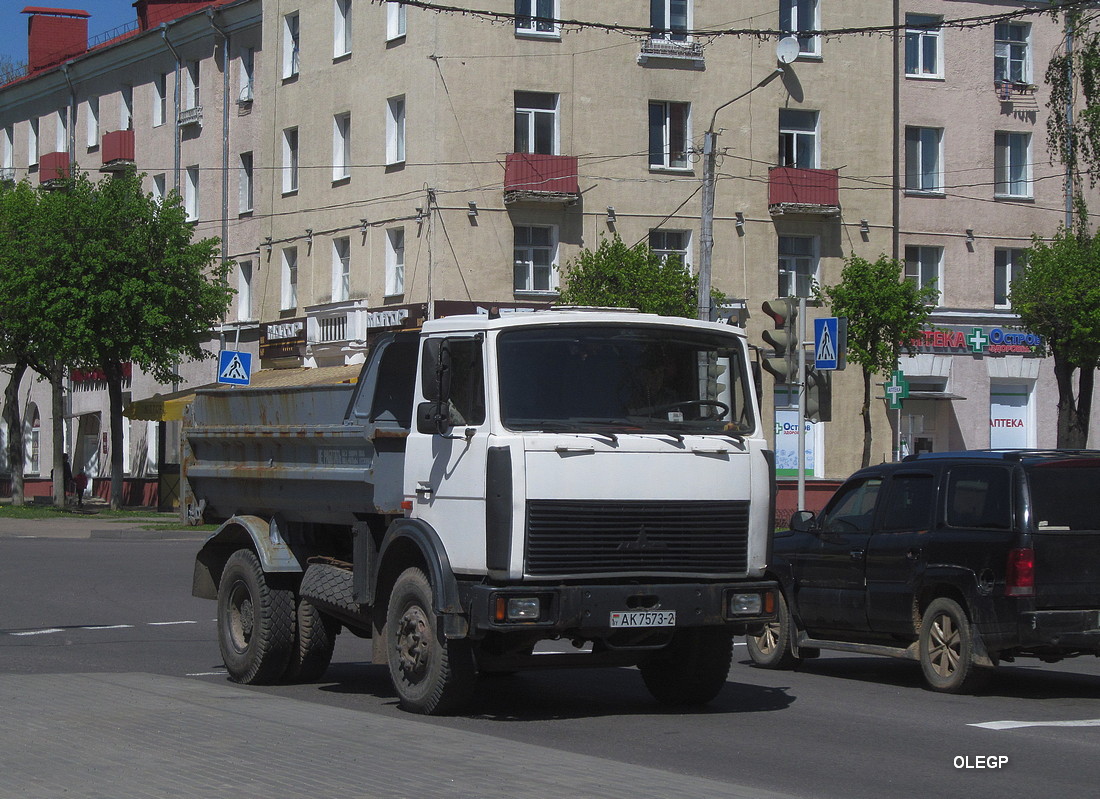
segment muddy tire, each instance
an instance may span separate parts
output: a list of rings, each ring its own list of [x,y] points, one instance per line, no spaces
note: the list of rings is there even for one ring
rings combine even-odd
[[[678,706],[696,706],[705,704],[718,696],[726,683],[732,659],[732,634],[722,629],[714,628],[690,628],[677,631],[671,643],[662,651],[638,665],[643,681],[653,697],[663,704]]]
[[[441,715],[456,712],[468,702],[476,684],[476,667],[470,642],[464,639],[446,640],[433,610],[432,587],[423,572],[417,568],[408,568],[400,575],[395,583],[388,603],[386,625],[386,645],[389,670],[401,707],[409,711],[429,715]]]
[[[777,605],[777,617],[775,621],[767,623],[759,636],[746,635],[746,642],[749,655],[754,664],[762,668],[771,669],[789,669],[801,662],[801,658],[794,656],[792,646],[793,624],[790,612],[783,595],[779,593]]]
[[[289,682],[307,683],[319,680],[327,670],[333,654],[340,624],[321,612],[307,600],[299,599],[297,603],[295,639],[283,680]]]
[[[247,684],[271,684],[280,680],[287,666],[294,641],[294,596],[293,591],[273,588],[269,585],[257,557],[251,550],[240,549],[230,556],[223,571],[218,590],[218,612],[217,617],[219,646],[226,668],[232,681]]]
[[[945,597],[939,597],[929,604],[922,617],[919,645],[919,659],[927,685],[933,690],[946,693],[961,693],[971,691],[979,687],[989,673],[974,663],[974,635],[969,619],[957,602]]]

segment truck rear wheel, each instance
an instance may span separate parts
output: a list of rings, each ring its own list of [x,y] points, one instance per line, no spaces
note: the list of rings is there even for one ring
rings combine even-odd
[[[291,649],[289,661],[283,677],[283,681],[305,683],[312,682],[321,678],[327,670],[333,654],[339,627],[339,623],[323,613],[305,599],[299,599],[297,603],[295,641]]]
[[[227,561],[218,588],[218,627],[219,647],[230,678],[243,684],[269,684],[279,681],[286,669],[294,639],[294,596],[292,591],[272,588],[267,582],[258,559],[251,550],[241,549],[233,553]]]
[[[433,608],[431,584],[419,568],[408,568],[400,575],[394,585],[388,604],[386,626],[386,643],[389,672],[401,705],[406,710],[429,715],[440,715],[454,712],[469,700],[476,683],[476,671],[473,654],[469,640],[445,640]]]
[[[720,628],[690,628],[677,631],[672,641],[664,650],[638,665],[648,691],[662,704],[675,705],[702,705],[716,698],[726,683],[732,659],[732,634]]]

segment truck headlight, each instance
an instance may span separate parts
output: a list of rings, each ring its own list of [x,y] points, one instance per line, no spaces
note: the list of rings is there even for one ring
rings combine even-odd
[[[728,607],[730,616],[757,616],[762,614],[763,610],[763,600],[760,593],[734,593],[729,595],[729,602]]]
[[[539,597],[509,597],[502,595],[496,595],[494,603],[494,620],[499,623],[508,622],[523,622],[538,621],[541,617],[542,608]]]

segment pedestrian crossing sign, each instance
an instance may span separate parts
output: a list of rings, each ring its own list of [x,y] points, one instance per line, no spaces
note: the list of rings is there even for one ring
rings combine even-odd
[[[845,366],[846,332],[846,319],[836,317],[814,318],[814,368],[818,370],[843,370]]]
[[[252,354],[247,352],[231,351],[224,350],[219,352],[219,361],[217,382],[225,384],[249,386],[252,370]]]

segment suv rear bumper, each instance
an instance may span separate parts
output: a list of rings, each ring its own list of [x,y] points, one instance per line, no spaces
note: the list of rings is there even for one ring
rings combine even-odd
[[[1075,610],[1048,610],[1025,612],[1020,616],[1019,637],[1020,646],[1025,648],[1033,646],[1050,646],[1071,649],[1085,649],[1100,650],[1100,609],[1077,609]]]

